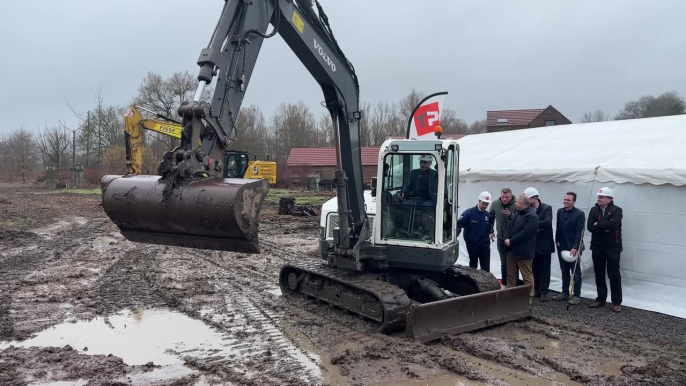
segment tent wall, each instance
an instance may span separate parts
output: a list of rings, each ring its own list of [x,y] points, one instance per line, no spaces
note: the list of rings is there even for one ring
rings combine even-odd
[[[458,200],[460,213],[477,203],[479,192],[486,190],[495,198],[499,197],[501,188],[510,187],[515,195],[522,193],[529,186],[535,187],[541,195],[541,201],[553,206],[553,229],[557,221],[556,211],[561,208],[564,194],[568,191],[576,192],[578,196],[576,206],[588,215],[589,207],[597,203],[595,194],[603,185],[612,188],[615,193],[615,203],[623,209],[623,250],[620,261],[624,305],[686,318],[686,240],[686,187],[669,185],[631,184],[619,184],[596,182],[575,182],[493,181],[460,182],[460,191]],[[586,250],[583,255],[582,297],[592,299],[597,296],[590,248],[591,234],[585,230]],[[557,254],[552,255],[550,290],[559,292],[561,288],[561,275]],[[495,241],[491,245],[491,259],[490,270],[496,277],[501,278],[500,261]],[[468,265],[469,260],[462,236],[460,236],[460,264]],[[608,304],[610,301],[610,287],[608,282]]]

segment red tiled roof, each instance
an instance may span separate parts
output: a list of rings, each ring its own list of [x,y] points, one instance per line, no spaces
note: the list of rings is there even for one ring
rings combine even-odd
[[[523,125],[527,125],[546,109],[523,109],[521,110],[509,110],[487,111],[487,119],[486,126],[502,126]],[[500,123],[497,121],[501,118],[507,118],[507,123]]]
[[[336,166],[336,152],[334,147],[328,147],[324,148],[292,148],[287,161],[287,165],[292,166]],[[378,155],[381,147],[361,147],[361,158],[363,166],[376,166],[378,163]]]

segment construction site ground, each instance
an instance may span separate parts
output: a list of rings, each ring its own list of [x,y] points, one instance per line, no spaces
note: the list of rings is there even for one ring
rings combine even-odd
[[[620,315],[606,309],[588,309],[589,298],[567,311],[564,302],[533,302],[533,318],[424,344],[409,340],[402,332],[384,336],[376,331],[375,324],[325,304],[285,298],[278,288],[277,277],[281,264],[300,259],[318,259],[318,217],[279,216],[274,202],[264,208],[260,230],[262,253],[258,255],[212,252],[126,242],[98,205],[101,198],[96,194],[49,193],[40,187],[17,184],[0,184],[0,385],[502,385],[686,385],[686,320],[625,307]]]

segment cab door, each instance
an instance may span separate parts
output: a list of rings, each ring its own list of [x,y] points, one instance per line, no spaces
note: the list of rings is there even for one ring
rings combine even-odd
[[[448,147],[445,162],[445,189],[444,194],[442,241],[444,245],[457,242],[457,229],[458,195],[459,173],[459,146],[456,144],[452,144]]]

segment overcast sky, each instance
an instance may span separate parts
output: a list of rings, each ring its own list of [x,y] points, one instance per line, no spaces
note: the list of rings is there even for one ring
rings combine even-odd
[[[359,76],[362,100],[399,100],[413,88],[425,93],[448,90],[447,107],[454,109],[459,117],[469,122],[485,118],[487,110],[531,108],[543,108],[551,104],[576,123],[586,111],[601,109],[614,116],[626,101],[674,90],[686,97],[686,0],[606,0],[540,1],[422,0],[319,0],[327,13],[337,40]],[[88,0],[3,2],[0,29],[0,117],[0,136],[23,124],[32,129],[61,120],[74,128],[79,123],[65,101],[65,97],[79,113],[94,107],[94,91],[101,86],[107,104],[130,104],[148,70],[166,76],[186,69],[197,75],[196,58],[209,39],[223,6],[224,0],[195,0],[189,1],[143,0],[94,1]],[[278,35],[264,43],[243,105],[257,103],[268,118],[279,102],[305,101],[318,117],[323,111],[321,89]]]

